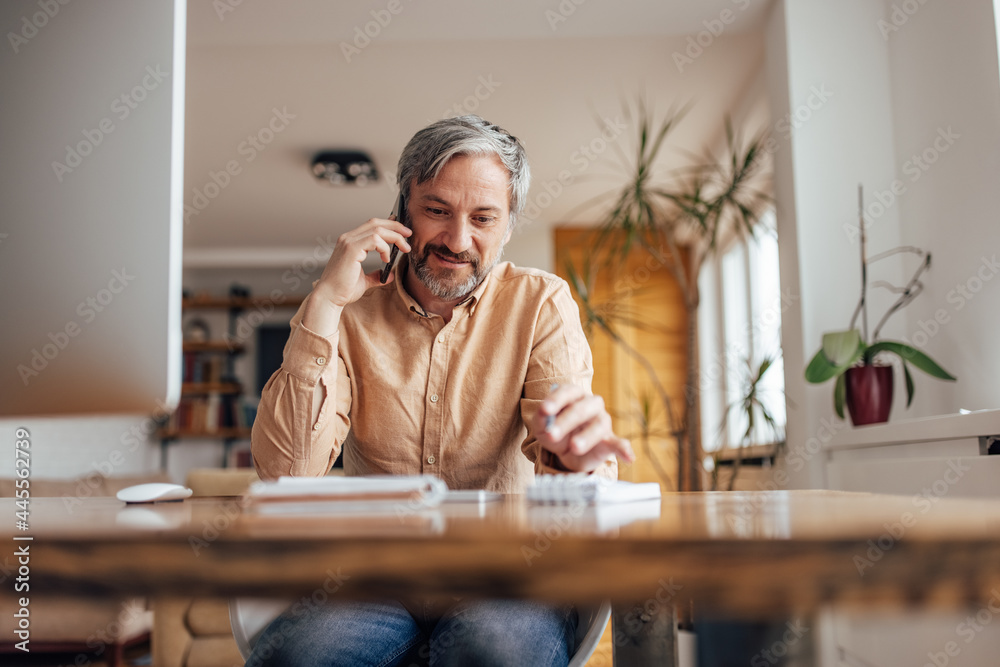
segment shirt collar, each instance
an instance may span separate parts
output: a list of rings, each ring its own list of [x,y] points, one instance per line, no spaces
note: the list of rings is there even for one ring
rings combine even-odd
[[[403,279],[408,268],[409,255],[404,255],[397,262],[393,270],[395,277],[394,281],[398,294],[409,311],[414,312],[424,317],[431,317],[423,308],[404,288]],[[482,282],[461,302],[454,307],[456,310],[466,308],[469,318],[474,314],[492,277],[493,269],[484,278]]]
[[[421,316],[426,318],[430,316],[423,308],[404,288],[403,281],[408,266],[409,256],[403,254],[398,260],[393,268],[394,278],[394,284],[397,292],[407,310]]]
[[[480,284],[476,288],[459,306],[467,305],[470,318],[474,314],[491,280],[493,271],[492,269],[484,278]]]

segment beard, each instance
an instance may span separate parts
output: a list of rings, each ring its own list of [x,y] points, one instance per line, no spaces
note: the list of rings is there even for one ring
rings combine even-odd
[[[502,247],[491,261],[484,263],[481,258],[469,252],[453,253],[442,245],[426,244],[415,259],[414,264],[415,275],[428,290],[437,298],[444,300],[458,299],[468,295],[477,287],[502,258]],[[446,259],[457,262],[468,262],[472,272],[465,278],[459,277],[457,269],[440,269],[436,271],[428,264],[432,252]]]

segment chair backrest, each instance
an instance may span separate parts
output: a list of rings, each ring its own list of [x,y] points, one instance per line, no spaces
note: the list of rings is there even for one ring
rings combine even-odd
[[[258,639],[270,622],[290,607],[293,601],[267,598],[235,598],[230,600],[229,610],[231,626],[236,643],[244,660],[248,659]],[[569,667],[583,667],[594,652],[606,628],[611,616],[611,604],[605,600],[599,607],[578,606],[579,623],[577,628],[576,643]]]
[[[574,653],[569,662],[567,667],[584,667],[596,649],[611,618],[611,603],[605,599],[599,607],[585,606],[577,606],[579,619],[577,629],[576,644]]]
[[[291,606],[292,601],[288,600],[268,598],[234,598],[230,600],[229,609],[230,621],[235,641],[244,660],[248,659],[257,641],[264,630],[274,619]]]

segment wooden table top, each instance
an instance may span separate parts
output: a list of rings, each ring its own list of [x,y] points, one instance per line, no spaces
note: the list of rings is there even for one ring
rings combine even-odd
[[[821,491],[669,494],[659,501],[600,507],[529,506],[521,495],[486,504],[445,504],[433,510],[413,510],[401,504],[382,514],[261,515],[245,509],[238,499],[190,499],[180,502],[128,506],[112,498],[32,498],[29,531],[15,530],[15,500],[0,499],[0,512],[10,518],[2,532],[8,545],[0,556],[13,563],[15,549],[29,544],[31,594],[193,596],[249,595],[295,597],[325,589],[347,597],[416,595],[523,597],[584,602],[603,599],[695,601],[700,607],[747,617],[811,611],[828,602],[951,607],[975,605],[1000,583],[1000,502]],[[14,596],[12,587],[4,586],[2,596]]]

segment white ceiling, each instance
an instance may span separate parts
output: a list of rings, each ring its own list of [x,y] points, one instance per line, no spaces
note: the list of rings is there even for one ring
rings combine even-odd
[[[533,221],[536,232],[556,223],[594,221],[600,209],[586,203],[615,184],[612,160],[617,150],[630,150],[635,126],[626,127],[607,149],[590,159],[580,149],[602,144],[597,118],[621,117],[621,102],[643,92],[660,112],[683,102],[695,104],[673,139],[675,166],[681,162],[680,149],[698,151],[718,141],[725,113],[740,109],[760,88],[763,54],[762,24],[768,0],[724,0],[586,2],[514,0],[502,3],[418,2],[399,0],[399,15],[381,14],[390,0],[357,3],[293,0],[279,3],[241,2],[230,12],[216,14],[223,1],[189,3],[186,120],[185,205],[195,204],[196,192],[216,194],[184,226],[186,257],[201,254],[223,264],[225,253],[236,249],[259,265],[261,256],[289,257],[374,217],[388,214],[394,197],[394,166],[401,148],[417,129],[456,110],[473,111],[508,129],[525,143],[534,174],[530,200],[547,204],[546,194],[561,189]],[[332,188],[314,180],[309,169],[310,157],[320,149],[355,147],[367,150],[388,179],[367,188]],[[688,34],[704,30],[726,26],[693,62],[678,69],[674,54],[689,48]],[[294,116],[262,151],[251,151],[246,140],[268,126],[276,108]],[[345,56],[342,45],[374,19],[371,11],[388,23],[358,52]],[[544,13],[561,7],[576,9],[552,30]],[[553,185],[563,170],[573,174],[572,186]],[[227,179],[220,175],[229,163],[239,173]]]
[[[218,0],[189,3],[189,43],[196,46],[300,44],[326,44],[353,39],[355,28],[380,18],[387,24],[378,33],[379,41],[419,41],[548,39],[562,37],[608,37],[694,34],[706,28],[705,22],[725,21],[727,34],[759,29],[769,1],[755,0],[545,0],[500,0],[473,2],[469,0],[372,0],[361,2],[332,2],[328,0],[284,0],[268,3],[249,0]]]

